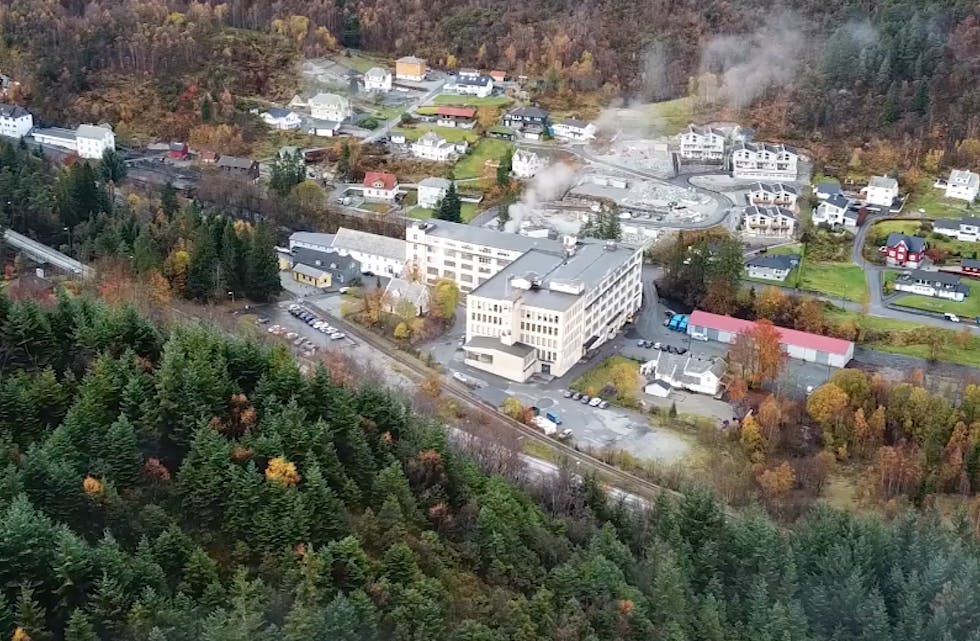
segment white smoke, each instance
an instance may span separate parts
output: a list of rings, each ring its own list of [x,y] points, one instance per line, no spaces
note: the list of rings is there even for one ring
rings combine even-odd
[[[511,205],[509,211],[509,220],[505,223],[504,231],[514,233],[518,232],[522,222],[537,212],[541,203],[559,199],[575,182],[575,173],[573,169],[564,163],[558,162],[548,166],[535,175],[524,191],[520,201]]]
[[[715,95],[705,97],[737,107],[747,106],[771,88],[788,85],[796,79],[801,60],[801,52],[806,49],[804,32],[800,27],[801,21],[796,16],[787,13],[768,18],[763,26],[748,34],[718,36],[711,39],[702,50],[701,61],[702,74],[712,74],[719,80]]]

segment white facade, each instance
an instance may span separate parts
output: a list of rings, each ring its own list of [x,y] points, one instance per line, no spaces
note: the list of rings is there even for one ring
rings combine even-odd
[[[450,181],[444,178],[434,177],[430,177],[423,180],[418,184],[417,201],[418,206],[429,209],[435,209],[438,207],[448,191],[450,185]]]
[[[376,201],[394,202],[399,191],[397,180],[393,175],[382,172],[368,172],[365,177],[362,183],[362,192],[365,199]]]
[[[512,159],[512,172],[516,177],[524,179],[531,178],[544,168],[546,164],[545,159],[534,152],[519,149],[514,152]]]
[[[335,121],[316,120],[312,120],[309,124],[308,134],[321,137],[333,137],[338,134],[340,127],[340,123]]]
[[[401,276],[405,270],[405,258],[406,252],[404,240],[359,231],[341,227],[334,236],[331,246],[332,251],[336,251],[344,255],[348,255],[359,262],[363,273],[390,276]]]
[[[945,189],[945,197],[964,200],[971,202],[975,201],[980,191],[980,175],[974,172],[966,170],[952,170]]]
[[[456,151],[455,145],[448,142],[433,131],[429,131],[411,145],[412,155],[415,157],[438,162],[447,162],[455,155]]]
[[[659,351],[657,358],[640,366],[640,374],[667,383],[670,387],[713,396],[718,393],[725,368],[724,361],[706,360],[692,356],[681,356]]]
[[[567,244],[563,253],[536,249],[529,251],[493,278],[467,296],[467,329],[464,361],[473,367],[513,380],[522,382],[536,372],[562,377],[588,350],[595,349],[614,336],[640,307],[642,300],[641,269],[641,250],[599,242]],[[515,348],[534,352],[522,358],[511,358]],[[499,347],[493,350],[495,338]]]
[[[795,234],[796,224],[796,219],[792,212],[780,207],[749,206],[744,208],[742,224],[744,235],[756,236],[788,238]]]
[[[795,210],[798,198],[798,193],[795,188],[778,183],[773,184],[757,183],[749,190],[748,197],[750,203],[756,205],[768,205],[784,207],[788,209]]]
[[[868,186],[862,189],[865,199],[868,204],[884,207],[890,207],[899,194],[899,188],[897,180],[893,178],[885,176],[876,176],[871,178]]]
[[[480,73],[474,70],[460,70],[457,76],[455,87],[456,93],[460,95],[472,95],[480,97],[487,97],[491,95],[493,88],[493,79],[489,76]]]
[[[27,135],[33,127],[33,119],[32,114],[22,107],[16,105],[0,104],[0,135],[12,138],[20,139]]]
[[[933,232],[962,241],[969,242],[977,242],[980,237],[980,218],[972,217],[957,219],[939,219],[934,221]]]
[[[596,127],[591,123],[571,118],[567,118],[557,123],[553,124],[552,128],[554,137],[564,139],[578,141],[584,141],[594,139],[596,134]]]
[[[115,150],[115,137],[109,125],[97,125],[81,124],[76,131],[76,151],[81,158],[94,159],[102,159],[105,150]]]
[[[894,291],[906,292],[918,295],[945,299],[960,302],[964,300],[970,290],[961,284],[958,276],[936,272],[928,272],[917,270],[909,274],[904,274],[894,281]]]
[[[392,88],[392,74],[389,70],[379,67],[374,67],[366,72],[364,76],[364,86],[366,91],[372,91],[389,92]]]
[[[320,93],[309,100],[312,118],[323,120],[341,122],[341,123],[351,117],[353,113],[349,100],[345,97],[334,94],[324,93]]]
[[[726,137],[723,132],[707,127],[701,128],[694,125],[689,125],[688,129],[680,135],[680,158],[688,160],[720,162],[724,159],[726,148]]]
[[[812,222],[815,224],[825,223],[831,226],[850,225],[848,221],[856,222],[855,218],[848,218],[847,215],[852,203],[849,199],[839,194],[835,194],[819,204],[813,211],[812,216]]]
[[[432,220],[410,224],[406,231],[406,261],[410,263],[422,274],[425,281],[431,284],[442,278],[453,280],[463,293],[469,292],[491,278],[529,250],[535,248],[545,248],[551,251],[561,251],[561,243],[546,239],[535,239],[511,233],[507,233],[440,220]]]
[[[294,112],[289,110],[276,108],[262,113],[260,116],[264,123],[273,128],[279,130],[287,130],[298,129],[302,124],[300,116]]]
[[[782,145],[743,143],[736,145],[732,153],[732,175],[736,178],[762,180],[781,180],[794,181],[797,176],[797,167],[799,158],[794,149]]]

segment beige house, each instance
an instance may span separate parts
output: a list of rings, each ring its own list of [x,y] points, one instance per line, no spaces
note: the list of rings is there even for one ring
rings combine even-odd
[[[395,64],[395,77],[399,80],[406,80],[419,82],[424,80],[427,72],[427,66],[425,60],[412,56],[407,56],[397,60]]]

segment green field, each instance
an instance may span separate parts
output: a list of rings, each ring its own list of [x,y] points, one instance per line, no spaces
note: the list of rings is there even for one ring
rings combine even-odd
[[[768,249],[767,254],[772,255],[777,255],[794,254],[802,255],[802,244],[798,243],[793,243]]]
[[[448,141],[453,143],[465,140],[472,144],[481,139],[480,136],[474,129],[467,130],[459,128],[447,127],[440,127],[424,124],[420,124],[409,127],[402,127],[392,130],[404,134],[407,140],[414,142],[424,135],[429,131],[433,131]]]
[[[387,67],[386,61],[372,55],[359,51],[347,49],[344,55],[339,55],[332,57],[337,63],[352,68],[361,73],[364,73],[374,67]]]
[[[454,170],[455,179],[478,177],[484,176],[484,164],[486,160],[491,159],[499,160],[504,157],[507,152],[512,146],[510,142],[498,139],[482,138],[475,146],[471,147],[470,152],[457,163]]]
[[[976,210],[969,208],[967,201],[945,198],[943,190],[933,187],[932,180],[927,179],[921,182],[916,191],[909,199],[903,212],[910,215],[924,215],[939,218],[953,218],[974,215]]]
[[[835,297],[858,302],[864,302],[867,297],[865,272],[859,267],[849,263],[813,263],[805,260],[801,267],[802,271],[799,281],[799,288],[805,290],[821,293]]]
[[[601,393],[602,388],[609,384],[616,387],[613,369],[621,365],[620,370],[627,369],[636,373],[636,387],[634,391],[639,392],[640,380],[637,362],[620,355],[615,355],[609,357],[571,383],[568,388],[594,396]],[[631,406],[635,404],[636,398],[629,393],[621,392],[615,399],[611,398],[605,399],[622,405]]]
[[[436,211],[432,209],[420,207],[415,207],[407,212],[407,217],[424,220],[436,217]],[[461,203],[461,216],[465,222],[469,222],[478,215],[479,211],[476,203]]]
[[[653,103],[647,107],[650,116],[655,119],[660,132],[665,135],[673,135],[678,133],[690,124],[694,115],[694,99],[690,97],[685,97],[672,100]]]
[[[438,95],[433,99],[433,104],[438,105],[449,105],[472,106],[476,107],[485,106],[506,106],[514,101],[506,96],[491,96],[487,97],[469,96],[445,95]]]
[[[966,320],[972,320],[980,315],[980,283],[965,277],[961,282],[970,289],[969,295],[961,302],[954,301],[913,294],[904,295],[894,301],[894,304],[915,309],[941,313],[952,313]]]

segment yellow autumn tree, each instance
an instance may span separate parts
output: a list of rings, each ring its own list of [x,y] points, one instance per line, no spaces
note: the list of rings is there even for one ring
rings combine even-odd
[[[11,638],[11,641],[32,641],[32,638],[30,636],[22,627],[18,626],[15,630]]]
[[[279,456],[270,460],[265,471],[266,479],[284,486],[294,486],[299,482],[301,477],[297,471],[294,463],[290,462],[283,456]]]
[[[759,425],[755,419],[751,415],[745,417],[742,422],[740,441],[748,453],[752,462],[762,462],[764,459],[765,441]]]
[[[91,476],[86,476],[83,481],[82,484],[84,492],[90,497],[95,498],[102,494],[104,488],[103,483]]]

